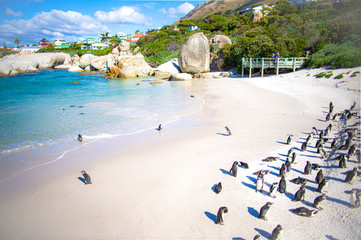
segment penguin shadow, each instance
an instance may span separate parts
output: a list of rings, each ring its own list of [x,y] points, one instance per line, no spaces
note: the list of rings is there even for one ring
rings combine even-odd
[[[243,186],[244,184],[245,186],[250,188],[251,189],[256,190],[256,186],[254,184],[250,184],[245,182],[242,182]]]
[[[232,240],[246,240],[246,239],[239,237],[236,237],[232,238]]]
[[[297,169],[293,168],[291,168],[291,172],[292,171],[296,172],[300,174],[304,174],[305,173]]]
[[[327,177],[328,179],[341,182],[344,182],[344,179],[337,178],[333,177]]]
[[[305,188],[311,191],[315,191],[314,192],[318,189],[315,187],[307,186],[306,184]]]
[[[350,206],[349,202],[347,202],[343,200],[327,196],[327,200],[333,202],[349,207]]]
[[[303,157],[314,158],[320,158],[320,157],[316,155],[315,157],[315,155],[301,154],[299,155]],[[312,153],[312,152],[311,151],[311,153]]]
[[[291,193],[286,191],[285,193],[284,193],[287,198],[288,198],[292,201],[293,201],[295,197],[294,194]]]
[[[284,154],[278,153],[278,155],[283,157],[287,157],[287,154]]]
[[[257,181],[254,177],[248,176],[246,177],[254,183],[258,182]]]
[[[222,169],[219,170],[222,171],[223,174],[233,176],[229,171]]]
[[[317,119],[317,121],[323,122],[327,122],[323,119]]]
[[[217,185],[218,184],[214,184],[214,186],[210,189],[212,189],[214,193],[216,193],[215,189]]]
[[[313,207],[313,203],[312,203],[308,201],[304,201],[306,200],[302,201],[302,203],[309,207]]]
[[[266,165],[269,167],[274,169],[278,171],[280,171],[280,168],[274,166]]]
[[[204,214],[211,220],[216,224],[217,220],[217,216],[216,215],[211,213],[207,211],[205,211]]]
[[[252,207],[248,207],[248,210],[249,214],[257,218],[258,218],[259,214],[257,210],[256,209]]]
[[[263,230],[258,228],[254,228],[255,230],[256,231],[262,236],[267,239],[269,239],[270,236],[271,238],[271,234]]]
[[[84,178],[82,177],[78,177],[77,179],[84,183],[85,185],[86,183],[86,182]]]
[[[335,238],[331,235],[325,235],[326,238],[330,240],[338,240],[340,239]]]
[[[228,134],[222,133],[216,133],[219,135],[226,136],[230,136]]]
[[[275,142],[283,145],[289,145],[285,142],[277,141]]]

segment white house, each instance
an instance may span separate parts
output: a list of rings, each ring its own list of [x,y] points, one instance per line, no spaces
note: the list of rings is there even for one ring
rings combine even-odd
[[[273,6],[263,5],[259,5],[261,6],[257,6],[249,8],[242,8],[238,10],[240,14],[244,14],[250,12],[260,12],[265,8],[271,8],[272,10]],[[268,11],[265,11],[265,15],[269,14],[268,13]]]
[[[56,40],[55,40],[54,44],[56,48],[67,48],[71,45],[63,40],[58,39]]]
[[[91,44],[91,49],[94,50],[103,49],[108,47],[109,45],[109,43],[103,43],[99,42],[101,43],[95,43]]]
[[[20,52],[35,52],[39,50],[40,49],[42,49],[42,47],[38,46],[31,46],[27,47],[24,47],[20,48]]]
[[[116,35],[120,40],[124,40],[127,39],[127,35],[126,34],[122,32],[118,32]]]

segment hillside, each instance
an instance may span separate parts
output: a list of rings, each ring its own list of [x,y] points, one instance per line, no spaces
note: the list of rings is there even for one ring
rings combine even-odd
[[[199,5],[187,14],[183,19],[187,20],[188,19],[195,19],[204,17],[209,14],[220,11],[231,10],[239,9],[240,8],[245,6],[246,7],[253,6],[251,5],[259,3],[268,4],[274,3],[277,1],[275,0],[207,0],[207,1]]]

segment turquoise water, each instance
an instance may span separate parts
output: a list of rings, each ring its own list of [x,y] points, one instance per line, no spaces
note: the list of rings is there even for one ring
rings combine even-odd
[[[170,82],[152,78],[130,79],[105,79],[96,74],[83,76],[65,71],[44,70],[38,73],[28,73],[15,77],[0,78],[0,180],[10,177],[30,168],[60,159],[65,153],[78,147],[77,138],[78,133],[82,134],[84,142],[90,142],[98,139],[140,132],[176,120],[181,116],[191,114],[199,111],[203,103],[201,96],[202,84],[181,82]],[[149,83],[162,81],[162,83],[153,85]],[[80,82],[74,86],[73,81]],[[189,96],[196,95],[195,99]]]

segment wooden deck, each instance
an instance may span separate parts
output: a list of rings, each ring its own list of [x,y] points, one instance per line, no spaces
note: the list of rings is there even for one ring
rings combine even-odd
[[[304,57],[291,57],[287,58],[242,58],[242,78],[244,75],[244,69],[247,68],[249,69],[249,78],[251,78],[252,70],[255,68],[259,68],[261,71],[261,77],[263,77],[264,69],[267,69],[272,68],[276,69],[276,75],[278,75],[279,71],[279,69],[291,69],[294,71],[299,68],[302,68],[304,63],[308,58]]]

